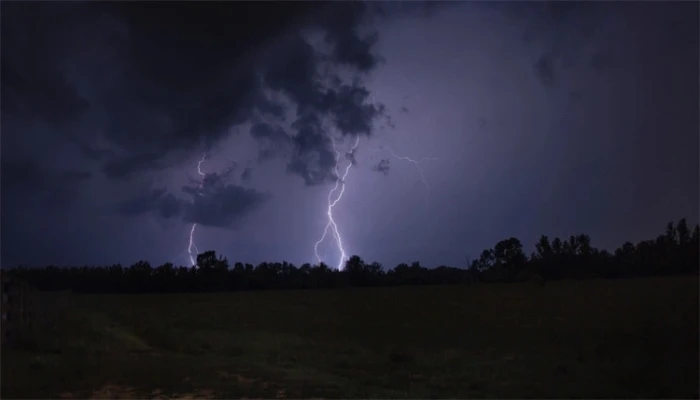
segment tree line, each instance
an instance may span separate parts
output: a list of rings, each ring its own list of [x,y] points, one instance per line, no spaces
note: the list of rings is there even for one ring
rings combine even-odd
[[[40,268],[15,267],[3,272],[21,279],[41,290],[69,290],[79,293],[152,293],[207,292],[278,289],[297,289],[413,285],[451,285],[481,282],[518,282],[533,280],[542,283],[549,280],[570,279],[605,278],[609,279],[688,274],[697,274],[700,262],[700,230],[697,224],[690,232],[685,218],[676,223],[670,222],[663,233],[654,240],[645,240],[636,244],[626,242],[612,253],[592,247],[589,235],[572,235],[567,239],[540,237],[532,254],[528,258],[519,239],[513,237],[497,242],[493,248],[484,250],[477,259],[467,261],[462,268],[446,266],[427,268],[416,262],[409,264],[404,263],[386,271],[379,262],[368,263],[355,255],[348,259],[342,272],[321,263],[316,265],[304,264],[298,267],[288,262],[274,263],[264,262],[257,265],[238,263],[231,265],[226,258],[220,257],[212,250],[198,255],[196,268],[176,267],[170,262],[154,268],[148,262],[140,261],[126,268],[118,264],[105,267],[61,267],[51,266]]]

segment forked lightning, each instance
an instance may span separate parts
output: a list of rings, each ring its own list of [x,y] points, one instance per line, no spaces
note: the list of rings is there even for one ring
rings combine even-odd
[[[314,251],[319,264],[322,260],[318,252],[318,246],[323,242],[327,235],[329,230],[332,230],[332,234],[340,253],[339,261],[337,265],[337,270],[342,270],[347,259],[347,255],[343,246],[342,238],[336,222],[333,216],[333,209],[341,199],[344,193],[346,184],[346,180],[353,162],[349,161],[341,177],[339,173],[339,167],[341,155],[337,148],[335,140],[331,138],[336,156],[336,162],[334,170],[337,177],[335,184],[328,194],[328,205],[327,210],[328,222],[321,237],[316,243],[314,247]],[[359,143],[359,136],[357,136],[349,154],[353,154]],[[336,197],[334,199],[334,193],[338,193]]]

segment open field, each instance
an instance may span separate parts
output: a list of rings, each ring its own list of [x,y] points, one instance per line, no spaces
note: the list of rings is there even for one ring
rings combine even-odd
[[[245,293],[161,295],[42,295],[45,307],[44,330],[20,349],[2,349],[2,398],[99,397],[281,397],[403,397],[499,398],[508,397],[652,397],[697,398],[699,381],[698,278],[693,277],[602,281],[558,282],[539,286],[534,283]]]

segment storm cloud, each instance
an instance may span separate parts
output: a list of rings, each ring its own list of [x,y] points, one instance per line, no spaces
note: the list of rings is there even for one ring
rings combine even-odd
[[[336,183],[346,185],[333,213],[347,252],[390,265],[419,259],[424,265],[461,264],[462,260],[506,237],[517,236],[527,249],[540,234],[564,236],[584,232],[602,249],[653,236],[667,221],[687,217],[690,224],[698,219],[698,3],[685,2],[274,2],[1,2],[0,9],[2,172],[2,262],[53,263],[125,263],[143,259],[189,264],[187,253],[192,223],[198,223],[194,240],[199,250],[214,249],[233,260],[256,262],[286,259],[297,264],[316,260],[315,247],[328,222],[328,198]],[[318,258],[338,261],[338,250],[329,238],[322,244]]]
[[[0,167],[2,174],[2,184],[4,189],[2,193],[3,200],[7,200],[8,196],[19,195],[50,200],[54,206],[59,204],[64,206],[70,203],[70,199],[81,189],[80,185],[92,177],[92,173],[88,171],[72,170],[52,170],[30,162],[2,160]]]
[[[128,200],[119,205],[118,211],[127,216],[138,216],[147,213],[154,213],[159,216],[167,219],[181,215],[185,204],[179,199],[175,197],[172,193],[168,193],[166,189],[161,188],[152,190],[148,193],[139,195],[139,196]]]
[[[236,228],[235,224],[247,214],[258,208],[273,196],[269,193],[264,193],[229,182],[232,175],[236,168],[232,166],[220,173],[208,173],[198,182],[192,178],[191,184],[183,186],[179,196],[163,188],[153,189],[146,194],[142,193],[119,204],[117,210],[125,216],[139,216],[145,214],[150,214],[163,219],[177,218],[188,223],[195,223],[205,226],[221,228]]]
[[[296,11],[298,25],[277,13],[242,39],[238,28],[229,22],[234,11],[224,3],[209,2],[200,4],[182,2],[171,5],[152,3],[52,4],[42,8],[23,3],[3,3],[3,12],[12,16],[3,25],[3,117],[12,120],[41,119],[65,127],[55,133],[72,141],[85,158],[98,163],[94,166],[108,179],[127,182],[148,173],[162,171],[191,157],[191,149],[212,148],[232,135],[231,127],[252,122],[250,134],[259,143],[259,162],[272,158],[287,158],[287,172],[300,176],[308,186],[334,181],[334,155],[329,135],[372,135],[374,121],[385,112],[384,105],[369,103],[369,92],[360,78],[378,65],[380,59],[372,52],[378,33],[360,34],[365,12],[363,3],[346,3],[331,11],[281,5],[280,13]],[[116,207],[124,214],[151,212],[166,219],[179,215],[187,220],[213,226],[228,225],[267,197],[253,190],[234,185],[205,186],[207,196],[194,196],[194,203],[189,206],[175,194],[154,187]],[[324,54],[313,47],[301,30],[319,33],[330,50]],[[346,84],[333,69],[341,66],[355,71],[355,77]],[[263,34],[268,38],[279,36],[261,47],[252,46],[252,39]],[[251,3],[251,15],[261,11],[263,6]],[[94,144],[94,132],[99,130],[102,144]],[[6,134],[20,134],[7,125],[2,128]],[[270,91],[283,95],[286,100],[270,98]],[[159,20],[158,29],[153,29],[153,20]],[[283,122],[290,111],[293,119]],[[277,124],[264,121],[276,118]]]
[[[196,5],[181,1],[172,7],[157,3],[121,4],[56,4],[40,7],[19,3],[3,4],[3,11],[14,16],[3,28],[4,45],[3,70],[3,95],[4,113],[16,118],[42,118],[47,120],[94,125],[96,114],[107,146],[112,152],[97,152],[87,145],[82,147],[89,157],[101,159],[103,174],[112,179],[128,179],[137,174],[166,168],[189,156],[189,150],[203,146],[214,146],[229,135],[231,127],[250,121],[254,115],[281,117],[289,107],[298,107],[293,131],[288,133],[296,145],[291,171],[308,178],[308,169],[324,168],[322,177],[332,180],[328,164],[306,165],[307,155],[328,153],[328,141],[303,138],[329,134],[319,125],[327,116],[340,134],[371,134],[372,122],[383,109],[380,105],[367,104],[368,91],[357,78],[350,86],[330,87],[325,82],[340,82],[334,74],[322,74],[325,65],[350,67],[363,74],[372,70],[378,62],[372,50],[377,34],[362,35],[357,31],[365,13],[363,3],[347,3],[329,14],[321,12],[300,15],[306,22],[304,29],[311,27],[323,34],[331,53],[322,55],[303,37],[300,28],[280,23],[277,29],[283,39],[271,42],[267,48],[254,48],[229,21],[233,11],[223,3],[210,2]],[[269,98],[265,90],[281,92],[290,100],[286,105]],[[275,15],[251,33],[252,37],[275,25]],[[90,136],[74,138],[80,143],[89,142]],[[153,19],[159,20],[158,30],[152,27]],[[53,27],[51,31],[40,28],[47,23]],[[30,57],[39,54],[43,57],[41,62]],[[282,136],[272,136],[268,140],[279,140]],[[251,4],[251,8],[265,7]],[[34,51],[23,52],[28,47]]]
[[[388,159],[381,159],[377,164],[372,167],[373,171],[379,172],[385,175],[389,174],[390,166],[390,160]]]

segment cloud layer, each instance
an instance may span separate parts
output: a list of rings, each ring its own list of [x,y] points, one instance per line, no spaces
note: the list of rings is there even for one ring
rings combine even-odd
[[[250,135],[259,143],[259,161],[282,157],[287,160],[286,172],[301,178],[309,187],[336,180],[331,135],[350,136],[372,134],[375,121],[386,112],[383,105],[370,102],[370,93],[361,78],[378,66],[381,58],[373,53],[378,34],[367,26],[367,10],[363,2],[337,3],[333,8],[309,4],[281,4],[273,14],[267,6],[252,2],[246,15],[240,15],[240,8],[217,2],[182,2],[171,5],[156,3],[55,3],[38,6],[27,3],[3,3],[3,20],[2,95],[4,131],[17,135],[5,121],[40,120],[57,128],[54,133],[70,140],[84,158],[91,160],[106,179],[126,182],[176,165],[191,158],[194,150],[214,147],[230,136],[233,127],[251,123]],[[223,176],[216,175],[216,184],[209,182],[188,206],[185,197],[160,187],[141,193],[118,207],[119,212],[135,215],[150,212],[162,218],[180,217],[187,221],[213,226],[228,226],[271,196],[241,185],[253,179],[250,166],[241,173],[240,183],[224,182]],[[262,22],[242,31],[236,22],[250,19]],[[322,38],[314,47],[309,37]],[[183,188],[185,194],[193,194],[193,188]]]

